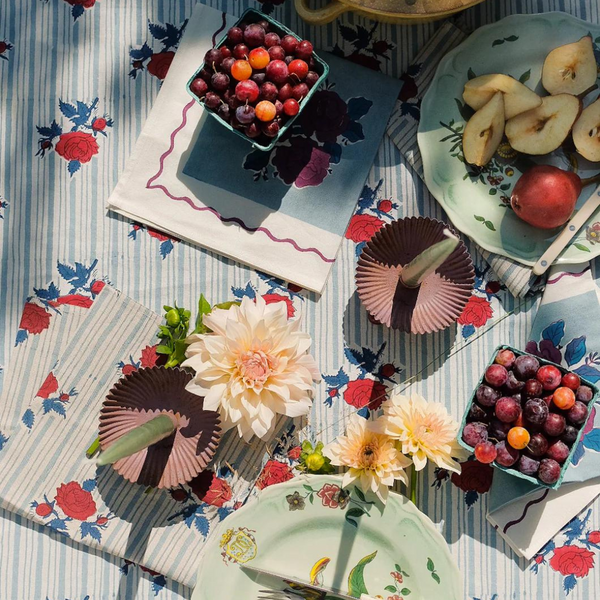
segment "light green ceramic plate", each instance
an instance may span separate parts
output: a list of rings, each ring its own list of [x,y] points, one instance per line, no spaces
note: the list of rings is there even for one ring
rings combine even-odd
[[[263,587],[238,567],[243,563],[305,581],[313,581],[356,597],[366,593],[378,598],[400,597],[412,600],[463,600],[461,577],[444,540],[431,521],[403,496],[391,494],[384,509],[365,501],[361,493],[354,490],[349,496],[340,490],[341,476],[303,476],[266,489],[259,496],[221,523],[208,544],[200,565],[193,600],[211,600],[226,599],[255,600]]]
[[[546,55],[557,46],[576,41],[589,33],[595,42],[596,58],[600,59],[600,26],[582,21],[564,13],[555,12],[536,15],[514,15],[479,29],[441,61],[432,83],[423,100],[418,141],[423,160],[425,181],[429,189],[446,211],[455,226],[485,249],[511,258],[526,265],[533,265],[548,247],[558,232],[535,229],[519,219],[508,206],[512,188],[522,173],[534,164],[533,157],[515,154],[505,143],[493,159],[480,174],[462,161],[462,131],[471,110],[462,103],[462,91],[465,83],[470,77],[491,73],[504,73],[519,79],[539,94],[546,95],[541,85],[541,71]],[[600,254],[600,211],[597,211],[559,258],[558,263],[582,263]],[[582,179],[600,172],[600,164],[589,163],[574,153],[570,154],[561,151],[549,156],[535,158],[535,162],[550,164],[569,170],[575,164]],[[594,185],[583,189],[578,204],[579,208],[594,191]],[[598,93],[594,92],[586,98],[585,105],[596,99]]]

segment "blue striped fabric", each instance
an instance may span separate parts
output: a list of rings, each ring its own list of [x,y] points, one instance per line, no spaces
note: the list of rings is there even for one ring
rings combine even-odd
[[[460,418],[468,395],[494,347],[503,342],[524,348],[536,308],[537,298],[515,299],[505,291],[488,288],[491,278],[484,262],[477,258],[479,297],[489,302],[493,315],[486,326],[495,325],[482,338],[462,325],[435,335],[416,338],[371,325],[355,294],[354,273],[357,245],[345,239],[325,293],[321,298],[305,293],[298,295],[232,261],[136,227],[124,218],[106,215],[105,202],[117,182],[161,84],[148,69],[148,58],[139,69],[129,51],[143,48],[144,41],[155,54],[173,51],[150,33],[148,23],[181,25],[192,12],[194,0],[99,0],[74,19],[72,5],[62,0],[0,0],[0,42],[9,42],[0,60],[0,330],[4,333],[0,349],[0,365],[5,368],[15,343],[25,299],[53,281],[67,296],[73,287],[57,270],[57,263],[73,265],[77,261],[88,267],[98,260],[85,286],[102,277],[156,313],[169,300],[193,308],[201,291],[212,301],[228,300],[251,284],[257,291],[289,296],[315,341],[314,354],[323,374],[337,374],[341,368],[354,379],[362,373],[346,348],[381,350],[378,366],[391,364],[403,370],[391,380],[416,379],[411,389],[429,398],[445,401],[454,415]],[[0,514],[0,599],[5,600],[120,600],[142,598],[177,599],[191,597],[187,587],[144,571],[100,550],[86,547],[4,510]],[[530,564],[517,558],[485,520],[486,496],[469,495],[447,481],[436,490],[437,475],[430,471],[420,485],[420,508],[437,523],[443,522],[444,535],[464,575],[467,598],[485,600],[528,598],[539,600],[564,597],[565,576],[551,568],[547,559],[533,573]],[[272,14],[314,42],[316,46],[379,68],[388,75],[401,75],[441,22],[409,26],[379,25],[349,13],[328,26],[310,28],[297,19],[291,0],[285,0]],[[392,142],[383,139],[367,183],[378,201],[392,199],[391,216],[424,215],[444,219],[444,214]],[[48,134],[36,127],[50,128],[54,120],[66,132],[73,126],[60,110],[59,99],[76,106],[77,100],[91,105],[98,98],[95,116],[114,120],[98,138],[98,152],[72,175],[55,145],[36,156]],[[488,0],[456,18],[461,26],[471,29],[513,13],[564,10],[589,21],[600,22],[599,5],[593,0]],[[320,386],[305,435],[327,441],[343,430],[345,417],[355,410],[326,380]],[[568,598],[600,598],[600,580],[593,568],[586,577],[578,578]],[[206,0],[210,6],[238,15],[248,6],[259,6],[252,0]],[[596,502],[582,531],[600,530],[600,517]],[[358,48],[354,41],[361,26],[367,31],[367,48]],[[589,549],[598,569],[598,549]],[[555,544],[563,545],[568,538],[561,536]]]

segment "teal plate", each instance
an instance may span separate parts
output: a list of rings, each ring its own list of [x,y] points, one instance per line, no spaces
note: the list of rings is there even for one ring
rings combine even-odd
[[[430,520],[403,496],[391,493],[384,509],[366,501],[360,491],[354,490],[349,494],[340,490],[341,476],[302,476],[268,488],[245,506],[225,519],[214,532],[201,559],[197,581],[192,600],[214,600],[218,598],[255,600],[265,583],[256,583],[253,576],[238,567],[245,564],[308,582],[314,582],[356,597],[366,593],[377,598],[402,597],[414,600],[464,600],[461,577],[444,539]]]
[[[456,228],[468,236],[484,249],[510,258],[526,265],[534,265],[561,230],[547,231],[536,229],[519,219],[509,206],[511,191],[522,173],[536,163],[552,164],[567,170],[575,167],[582,179],[600,172],[600,163],[590,163],[574,153],[562,150],[544,157],[531,157],[514,153],[508,144],[503,144],[490,163],[479,171],[462,161],[462,130],[472,110],[462,102],[463,86],[470,77],[491,73],[504,73],[519,79],[542,96],[546,94],[541,85],[541,72],[545,56],[557,46],[576,41],[585,35],[591,34],[594,41],[597,61],[600,57],[600,26],[580,20],[565,13],[555,12],[536,15],[513,15],[493,24],[482,27],[442,59],[430,87],[423,99],[418,137],[426,185],[445,210]],[[582,263],[600,255],[600,210],[598,210],[558,259],[557,263]],[[577,204],[578,209],[594,192],[594,185],[584,188]],[[598,91],[586,96],[584,106],[596,99]]]

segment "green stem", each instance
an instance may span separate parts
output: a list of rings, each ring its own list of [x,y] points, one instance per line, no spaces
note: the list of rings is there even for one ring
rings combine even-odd
[[[86,451],[86,457],[89,459],[93,458],[94,455],[99,451],[100,447],[100,439],[98,436],[89,447]]]
[[[410,499],[417,507],[417,494],[418,482],[419,476],[418,478],[418,473],[413,465],[411,468],[410,491]]]

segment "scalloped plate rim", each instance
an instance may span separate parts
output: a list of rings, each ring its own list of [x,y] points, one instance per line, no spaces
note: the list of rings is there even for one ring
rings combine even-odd
[[[526,258],[503,246],[499,246],[491,242],[487,238],[472,234],[473,229],[466,224],[462,216],[457,212],[445,201],[443,188],[435,182],[432,173],[433,168],[430,147],[424,140],[421,129],[423,120],[421,116],[417,134],[418,147],[422,158],[423,178],[427,188],[443,209],[454,226],[484,250],[508,258],[526,266],[534,266],[541,255],[533,259]],[[589,29],[600,28],[600,24],[588,22],[583,19],[562,11],[551,11],[543,13],[534,13],[530,14],[522,13],[509,15],[493,23],[489,23],[478,28],[443,57],[436,68],[435,73],[423,97],[421,108],[421,115],[425,113],[434,102],[433,85],[441,75],[446,66],[459,52],[463,50],[466,43],[477,43],[487,32],[511,21],[525,21],[535,19],[543,21],[551,21],[558,18],[565,19],[584,26]],[[575,256],[565,256],[565,252],[573,246],[571,242],[552,265],[569,264],[582,264],[592,260],[600,255],[600,244],[588,252],[581,251]]]

